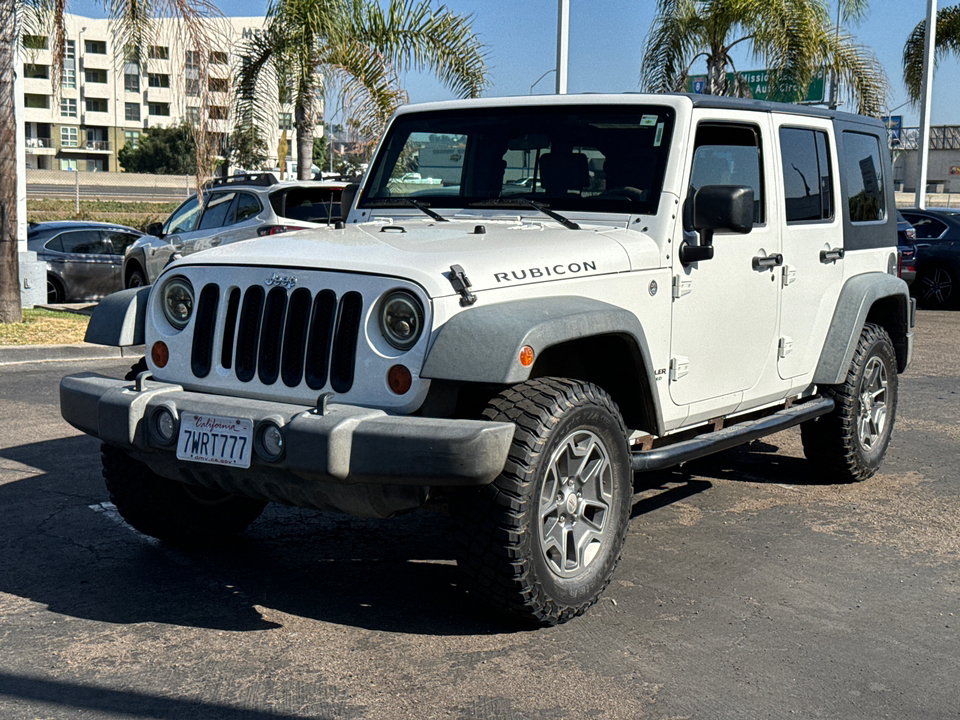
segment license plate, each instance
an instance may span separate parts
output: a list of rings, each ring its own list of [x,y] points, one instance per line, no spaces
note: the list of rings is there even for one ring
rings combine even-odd
[[[177,458],[190,461],[249,468],[251,463],[253,424],[251,420],[209,415],[184,413],[180,420],[180,433],[177,448]]]

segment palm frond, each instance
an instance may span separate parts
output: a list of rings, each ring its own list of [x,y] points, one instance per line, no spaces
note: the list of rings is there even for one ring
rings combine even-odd
[[[909,35],[904,48],[902,61],[903,65],[904,80],[910,99],[915,105],[920,102],[922,89],[926,20],[917,25]],[[948,53],[960,56],[960,5],[939,9],[937,16],[935,66]]]

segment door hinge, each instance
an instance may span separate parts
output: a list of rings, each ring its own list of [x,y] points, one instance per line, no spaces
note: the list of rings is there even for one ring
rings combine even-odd
[[[687,375],[689,371],[689,357],[677,356],[670,360],[670,377],[671,381],[675,381]]]
[[[674,275],[672,282],[672,298],[679,298],[692,292],[692,280],[686,279],[679,275]]]
[[[793,283],[796,279],[797,272],[795,267],[786,265],[783,267],[782,284],[785,287]]]
[[[786,336],[779,338],[778,351],[778,355],[781,359],[785,357],[793,350],[793,341],[791,337]]]

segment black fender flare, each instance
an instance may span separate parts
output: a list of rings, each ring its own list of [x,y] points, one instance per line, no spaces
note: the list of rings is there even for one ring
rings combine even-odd
[[[912,332],[915,315],[907,284],[899,278],[882,272],[872,272],[855,276],[847,280],[841,290],[813,379],[816,384],[834,385],[843,382],[857,346],[860,334],[875,304],[888,298],[894,301],[895,313],[887,317],[899,328],[890,333],[896,349],[899,372],[903,372],[909,363],[912,350]]]
[[[112,293],[101,300],[95,309],[87,328],[84,341],[89,343],[120,347],[142,345],[145,341],[145,326],[147,302],[152,286],[137,287]]]
[[[615,335],[624,338],[634,349],[643,365],[639,381],[645,386],[653,403],[657,426],[662,428],[662,415],[652,373],[654,368],[643,328],[638,318],[628,310],[596,299],[573,296],[557,296],[511,301],[495,304],[471,307],[455,315],[440,328],[429,348],[420,374],[423,378],[509,385],[529,380],[531,369],[520,364],[519,356],[522,346],[531,346],[536,358],[547,349],[565,342],[590,337]]]

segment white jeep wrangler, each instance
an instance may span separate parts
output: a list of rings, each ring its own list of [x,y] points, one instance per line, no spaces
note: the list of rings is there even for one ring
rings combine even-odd
[[[106,485],[120,513],[140,531],[176,543],[207,541],[243,530],[270,501],[383,518],[440,501],[462,520],[457,559],[476,593],[520,617],[542,624],[563,622],[595,604],[617,565],[630,515],[634,473],[664,468],[799,424],[806,457],[841,480],[862,480],[878,470],[890,440],[897,404],[898,377],[910,360],[915,309],[897,270],[896,218],[885,129],[878,120],[788,105],[684,95],[593,95],[479,100],[406,107],[394,116],[363,184],[344,196],[345,222],[335,227],[251,240],[189,256],[166,268],[153,287],[117,293],[99,304],[87,340],[112,345],[147,344],[146,364],[126,381],[87,373],[61,381],[62,416],[74,426],[102,440]]]

